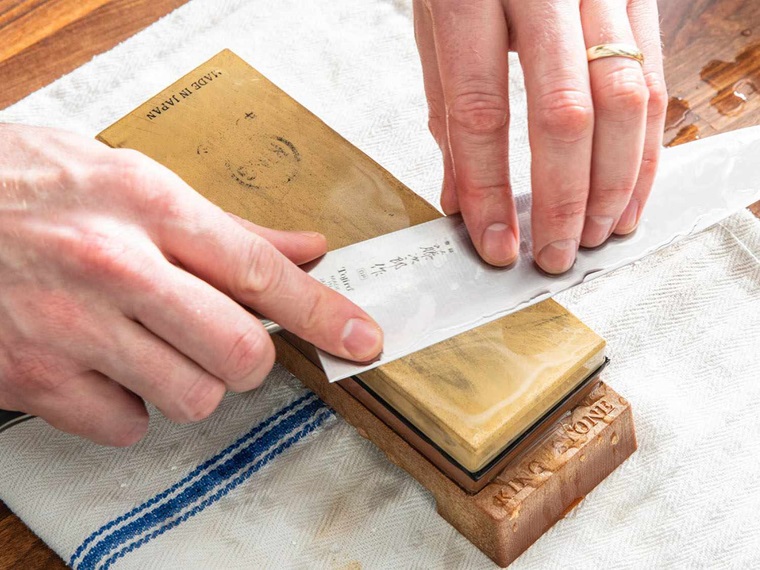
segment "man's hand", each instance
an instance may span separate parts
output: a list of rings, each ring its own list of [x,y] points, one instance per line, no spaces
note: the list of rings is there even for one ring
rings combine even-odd
[[[635,230],[652,186],[660,151],[667,99],[663,76],[656,0],[415,0],[415,26],[430,114],[430,128],[443,153],[444,167],[442,206],[447,214],[461,211],[477,250],[485,260],[495,265],[508,265],[517,258],[519,240],[517,219],[509,182],[508,157],[508,50],[517,50],[524,68],[532,160],[533,209],[532,222],[534,256],[538,264],[549,273],[562,273],[572,266],[579,246],[597,247],[613,233],[626,234]],[[634,60],[618,57],[587,62],[586,49],[604,43],[636,44],[646,57],[644,67]]]
[[[382,333],[369,316],[342,296],[317,282],[296,267],[325,253],[325,239],[321,234],[271,231],[227,215],[191,189],[179,177],[135,151],[109,149],[100,143],[57,131],[0,124],[0,408],[23,411],[42,417],[54,426],[104,444],[129,445],[141,439],[149,423],[143,399],[155,404],[167,417],[180,422],[203,419],[217,407],[226,390],[241,391],[257,388],[272,367],[275,355],[273,344],[259,321],[236,302],[249,306],[297,335],[340,357],[362,361],[376,357],[382,346]]]

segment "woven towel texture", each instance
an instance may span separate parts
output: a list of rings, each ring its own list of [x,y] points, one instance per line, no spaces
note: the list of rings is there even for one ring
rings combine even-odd
[[[195,425],[174,425],[153,413],[150,433],[143,442],[128,450],[104,449],[51,429],[37,419],[0,435],[0,497],[63,558],[80,568],[261,568],[266,567],[383,568],[493,568],[493,564],[436,514],[431,496],[277,366],[260,391],[227,397],[212,418]],[[513,568],[760,568],[760,491],[755,480],[760,462],[758,351],[760,336],[760,223],[745,212],[664,252],[565,293],[557,299],[608,340],[612,363],[605,375],[608,382],[632,402],[641,449],[518,560]],[[224,47],[231,48],[422,196],[437,204],[441,175],[439,154],[426,129],[426,110],[413,34],[410,0],[225,1],[194,0],[136,36],[0,114],[0,120],[62,127],[91,136]],[[512,169],[516,191],[524,195],[529,184],[525,102],[520,66],[512,59]]]

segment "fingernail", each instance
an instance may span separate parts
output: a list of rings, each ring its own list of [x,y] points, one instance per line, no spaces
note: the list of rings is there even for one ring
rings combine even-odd
[[[612,225],[614,222],[614,218],[607,216],[596,216],[590,215],[586,217],[581,240],[581,244],[587,247],[595,247],[603,243],[610,235],[612,231]]]
[[[635,229],[638,220],[639,208],[639,200],[632,198],[623,213],[617,225],[616,232],[624,234],[629,233]]]
[[[517,241],[514,234],[508,225],[503,223],[494,223],[486,228],[482,235],[481,246],[485,260],[494,265],[507,265],[513,262],[517,256]]]
[[[313,238],[325,238],[324,234],[320,233],[321,232],[307,231],[299,231],[300,234],[306,237]]]
[[[342,339],[344,347],[351,357],[360,362],[368,360],[378,354],[381,348],[382,338],[382,333],[379,327],[373,322],[359,318],[353,318],[348,321],[345,326],[343,332]]]
[[[544,247],[539,253],[537,257],[537,261],[541,268],[548,273],[556,274],[566,272],[574,263],[578,247],[578,242],[573,239],[565,239],[556,241]]]

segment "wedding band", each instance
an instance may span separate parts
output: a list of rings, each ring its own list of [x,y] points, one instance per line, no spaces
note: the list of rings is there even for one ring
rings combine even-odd
[[[587,50],[587,58],[589,62],[599,59],[611,57],[625,57],[636,61],[643,65],[644,61],[644,55],[635,45],[611,43],[609,44],[603,44],[592,47]]]

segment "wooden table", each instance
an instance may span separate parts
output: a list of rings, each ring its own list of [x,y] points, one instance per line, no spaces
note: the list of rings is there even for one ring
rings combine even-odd
[[[672,145],[717,133],[760,123],[760,3],[755,0],[659,0],[661,13],[666,60],[666,77],[671,97],[665,134],[666,143]],[[5,79],[0,94],[0,108],[7,106],[89,60],[93,55],[109,49],[186,1],[177,0],[0,0],[0,75]],[[64,568],[65,564],[0,502],[0,568]],[[760,202],[751,208],[760,218]]]

